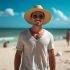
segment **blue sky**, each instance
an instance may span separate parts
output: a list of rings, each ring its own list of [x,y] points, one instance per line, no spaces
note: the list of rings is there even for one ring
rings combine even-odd
[[[70,28],[70,0],[0,0],[0,28],[26,28],[31,26],[31,25],[27,23],[24,19],[22,14],[23,14],[28,10],[30,10],[33,6],[38,4],[43,6],[46,10],[50,11],[51,15],[52,13],[52,18],[50,22],[42,27],[49,28]]]

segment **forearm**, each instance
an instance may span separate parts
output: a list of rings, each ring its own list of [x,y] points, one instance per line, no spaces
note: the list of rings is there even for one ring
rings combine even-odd
[[[54,51],[52,51],[49,56],[49,62],[50,70],[55,70],[56,68],[56,62],[55,58]]]
[[[49,60],[49,62],[50,70],[55,70],[56,66],[55,59],[53,56],[53,58]]]
[[[19,70],[20,65],[21,61],[21,55],[16,54],[15,56],[14,65],[14,70]]]

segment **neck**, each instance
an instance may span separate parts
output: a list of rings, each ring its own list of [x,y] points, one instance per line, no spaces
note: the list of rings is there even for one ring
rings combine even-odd
[[[37,33],[36,34],[40,32],[42,29],[42,27],[34,26],[30,29],[33,33]]]

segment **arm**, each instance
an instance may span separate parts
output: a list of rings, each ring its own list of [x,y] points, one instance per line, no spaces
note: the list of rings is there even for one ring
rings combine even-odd
[[[55,70],[56,66],[55,60],[54,49],[48,49],[49,61],[50,70]]]
[[[22,51],[18,51],[17,49],[15,56],[14,65],[14,70],[19,70],[21,59],[21,57]]]

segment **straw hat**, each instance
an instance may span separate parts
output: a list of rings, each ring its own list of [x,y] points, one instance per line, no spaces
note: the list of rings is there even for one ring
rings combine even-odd
[[[49,13],[46,9],[45,11],[41,5],[38,5],[34,6],[31,10],[27,11],[24,15],[24,19],[31,24],[33,24],[31,18],[31,14],[36,11],[40,11],[44,13],[45,15],[44,21],[43,24],[45,24],[49,22],[51,18],[51,16],[50,11]]]

